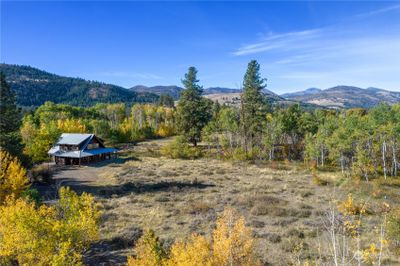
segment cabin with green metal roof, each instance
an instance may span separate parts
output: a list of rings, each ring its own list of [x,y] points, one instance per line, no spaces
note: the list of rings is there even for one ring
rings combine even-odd
[[[104,141],[93,134],[64,133],[63,133],[55,144],[48,152],[54,162],[59,165],[77,165],[86,164],[99,161],[108,160],[116,156],[117,149],[113,148],[108,148],[104,146]]]

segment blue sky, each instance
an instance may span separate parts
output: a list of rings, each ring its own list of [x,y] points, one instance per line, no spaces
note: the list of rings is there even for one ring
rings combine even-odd
[[[342,1],[336,2],[320,1],[302,2],[298,1],[218,2],[149,2],[135,1],[113,2],[75,1],[71,2],[51,1],[1,1],[1,62],[29,65],[57,74],[101,81],[129,87],[139,84],[150,85],[181,85],[181,79],[189,66],[197,66],[201,83],[204,87],[217,86],[240,88],[247,63],[252,59],[259,60],[263,77],[268,78],[268,89],[278,93],[301,90],[311,87],[326,88],[338,85],[370,86],[400,91],[400,2],[368,1]]]

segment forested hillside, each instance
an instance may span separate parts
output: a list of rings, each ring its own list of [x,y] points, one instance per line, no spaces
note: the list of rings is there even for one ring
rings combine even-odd
[[[5,64],[0,64],[0,72],[4,73],[7,81],[16,93],[17,101],[17,105],[28,107],[36,107],[41,105],[47,101],[51,101],[55,103],[63,103],[81,106],[90,106],[99,103],[110,103],[123,102],[127,104],[131,104],[137,102],[157,102],[158,96],[154,94],[145,92],[134,92],[118,86],[94,81],[89,81],[79,78],[65,77],[53,74],[28,66],[24,66]]]
[[[142,85],[138,85],[131,88],[130,89],[130,90],[141,93],[145,92],[152,93],[159,95],[167,95],[171,96],[175,100],[179,99],[180,94],[183,89],[183,88],[176,86],[173,85],[169,86],[155,86],[149,87]]]

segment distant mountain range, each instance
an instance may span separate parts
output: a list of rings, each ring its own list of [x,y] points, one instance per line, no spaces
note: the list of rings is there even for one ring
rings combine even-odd
[[[89,106],[98,103],[109,103],[124,102],[129,104],[137,102],[154,102],[158,100],[158,95],[152,93],[131,91],[119,86],[94,81],[90,81],[79,78],[64,77],[46,72],[29,66],[25,66],[5,64],[0,64],[0,71],[6,75],[6,80],[10,85],[12,89],[16,92],[17,102],[20,106],[29,107],[34,107],[42,105],[45,101],[51,101],[57,103],[63,103],[81,106]]]
[[[162,85],[149,87],[142,85],[138,85],[131,88],[130,89],[131,91],[143,93],[147,92],[148,93],[153,93],[159,95],[159,96],[163,94],[168,95],[175,99],[176,100],[178,99],[183,88],[174,85],[168,86],[160,86]]]
[[[140,84],[129,89],[118,86],[95,81],[90,81],[79,78],[64,77],[46,72],[33,67],[7,64],[0,64],[0,71],[6,75],[6,79],[17,96],[17,102],[20,106],[31,107],[39,106],[46,101],[51,101],[57,103],[63,103],[81,106],[89,106],[98,103],[110,103],[123,102],[129,104],[140,102],[156,102],[161,94],[167,94],[177,100],[183,88],[175,85],[167,86],[156,86],[148,87]],[[278,95],[267,89],[262,90],[266,98],[271,103],[285,106],[298,102],[306,108],[324,107],[329,108],[350,108],[357,107],[370,108],[382,102],[393,104],[400,102],[400,92],[394,92],[376,88],[369,88],[365,89],[349,86],[337,86],[332,88],[322,90],[317,88],[312,88],[302,91]],[[239,105],[241,90],[237,89],[221,87],[204,88],[203,93],[206,97],[219,102],[235,105]]]
[[[129,89],[138,92],[148,92],[153,93],[159,95],[165,94],[169,95],[175,99],[175,100],[179,99],[180,93],[185,89],[178,86],[173,85],[167,86],[163,86],[161,85],[148,87],[143,85],[137,85]],[[226,94],[240,94],[241,90],[237,89],[221,87],[210,87],[203,89],[203,95]],[[284,98],[267,89],[264,89],[263,92],[267,96],[278,99],[282,99]]]
[[[319,92],[323,90],[316,88],[310,88],[303,91],[297,91],[297,92],[281,94],[280,96],[284,98],[290,98],[303,96],[308,95],[314,94]]]
[[[390,104],[400,103],[400,92],[395,92],[371,87],[366,89],[350,86],[338,86],[330,88],[324,90],[313,88],[302,91],[291,93],[281,94],[282,97],[289,100],[300,101],[306,103],[314,104],[330,108],[349,108],[358,107],[369,108],[383,102]]]
[[[167,86],[163,86],[161,85],[148,87],[143,85],[138,85],[131,88],[129,89],[136,92],[148,92],[153,93],[159,95],[165,94],[169,95],[175,99],[175,100],[179,99],[180,94],[183,89],[184,91],[184,88],[177,86],[173,85]],[[203,89],[203,95],[227,93],[237,93],[241,91],[237,89],[218,87],[209,87],[211,88],[207,88]]]

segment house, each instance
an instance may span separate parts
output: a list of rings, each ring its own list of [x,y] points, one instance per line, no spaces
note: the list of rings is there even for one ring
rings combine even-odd
[[[56,143],[48,152],[48,153],[56,164],[67,165],[77,165],[100,161],[110,159],[115,156],[117,149],[111,148],[106,148],[102,140],[93,134],[85,134],[67,133],[63,133]]]

